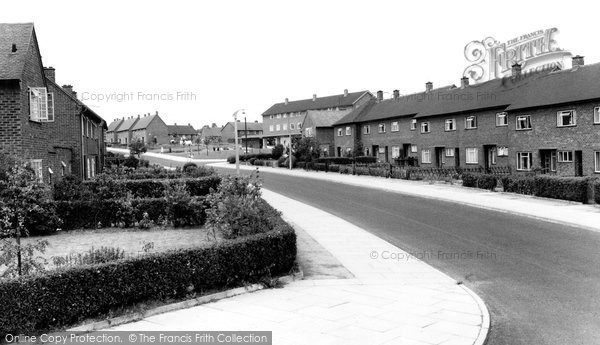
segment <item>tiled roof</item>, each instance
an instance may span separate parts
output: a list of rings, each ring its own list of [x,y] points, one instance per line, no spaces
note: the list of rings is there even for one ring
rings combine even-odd
[[[158,116],[159,115],[151,115],[147,116],[141,117],[139,119],[131,129],[132,130],[139,130],[146,129],[148,125],[152,122],[152,120]]]
[[[124,120],[124,121],[118,129],[117,132],[129,131],[135,124],[138,120],[139,118],[136,116],[129,118]]]
[[[33,23],[25,23],[21,24],[0,24],[0,80],[20,79],[23,71],[28,50],[34,30]],[[12,45],[16,43],[17,52],[12,53]]]
[[[107,132],[113,132],[118,129],[118,128],[123,121],[123,119],[117,119],[110,123],[110,124],[108,127]]]
[[[339,112],[329,112],[325,113],[318,113],[320,114],[310,113],[308,114],[307,118],[310,117],[311,122],[313,123],[315,127],[330,127],[334,125],[338,121],[344,117],[344,114]],[[307,119],[304,120],[306,124]]]
[[[313,102],[312,98],[303,100],[289,101],[287,105],[283,102],[274,104],[261,115],[271,115],[283,113],[306,111],[307,110],[323,109],[341,106],[350,106],[363,95],[369,91],[361,91],[359,92],[348,93],[346,97],[344,94],[322,97],[317,97]]]
[[[204,127],[202,130],[202,136],[205,137],[220,137],[221,135],[221,133],[222,127]]]
[[[252,130],[254,131],[258,130],[261,131],[263,130],[263,126],[262,123],[251,122],[247,122],[246,125],[248,130]],[[244,130],[244,126],[245,126],[244,122],[238,122],[238,130]],[[234,122],[228,122],[226,126],[229,125],[234,126]],[[221,129],[221,130],[225,128],[225,126]]]
[[[192,126],[188,125],[168,125],[168,134],[170,135],[174,134],[181,135],[197,135],[196,131]]]

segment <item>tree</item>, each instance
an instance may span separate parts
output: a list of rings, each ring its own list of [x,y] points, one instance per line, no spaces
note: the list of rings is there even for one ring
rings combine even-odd
[[[353,150],[354,156],[363,156],[364,154],[364,147],[361,141],[356,141]]]
[[[282,156],[284,152],[284,148],[282,144],[279,144],[274,147],[273,146],[272,153],[273,159],[278,159]]]
[[[130,154],[133,155],[137,155],[139,159],[141,155],[141,154],[147,152],[147,148],[145,144],[142,142],[138,140],[133,142],[130,145]]]
[[[296,139],[293,145],[294,156],[296,157],[298,161],[304,161],[309,162],[317,159],[320,155],[319,148],[319,144],[316,138],[312,137],[304,137],[300,139]]]

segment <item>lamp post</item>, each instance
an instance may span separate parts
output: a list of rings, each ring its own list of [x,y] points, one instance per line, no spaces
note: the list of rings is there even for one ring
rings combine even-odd
[[[288,125],[287,127],[289,135],[289,169],[292,170],[292,137],[290,125],[290,120],[291,112],[288,116]]]
[[[242,115],[245,115],[245,110],[243,109],[238,109],[233,113],[234,123],[234,132],[235,148],[236,168],[236,175],[239,176],[239,159],[238,140],[238,133],[237,120],[237,116],[240,111]]]

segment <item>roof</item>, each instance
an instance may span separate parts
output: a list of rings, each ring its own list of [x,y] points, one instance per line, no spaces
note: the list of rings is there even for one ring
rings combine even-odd
[[[310,110],[329,108],[341,106],[352,106],[360,97],[369,92],[370,91],[361,91],[359,92],[348,93],[345,97],[344,94],[322,97],[317,97],[313,102],[312,98],[308,99],[293,101],[278,103],[273,105],[261,115],[269,115]]]
[[[190,125],[168,125],[168,133],[169,135],[173,134],[182,135],[196,135],[198,134],[194,128]]]
[[[138,120],[139,118],[136,116],[134,116],[124,120],[124,121],[118,129],[117,132],[129,131],[135,124]]]
[[[24,23],[20,24],[0,24],[0,80],[7,80],[20,79],[23,71],[32,37],[33,37],[34,27],[33,23]],[[17,52],[12,53],[12,45],[16,43]]]
[[[107,132],[113,132],[118,129],[118,128],[121,124],[123,121],[123,119],[119,119],[121,118],[117,119],[116,118],[113,122],[112,121],[108,127]]]
[[[103,124],[103,128],[107,128],[106,121],[105,123],[104,119],[76,97],[74,96],[72,92],[69,92],[60,86],[50,79],[46,77],[46,81],[49,85],[53,85],[55,87],[71,99],[75,103],[82,107],[82,111],[89,115],[97,121]]]
[[[205,137],[220,137],[222,128],[220,127],[208,127],[206,126],[202,128],[202,136]]]
[[[263,129],[262,123],[252,122],[246,122],[245,124],[242,122],[238,122],[238,131],[240,130],[244,130],[244,125],[246,125],[247,130],[260,131],[264,130]],[[228,125],[234,126],[234,122],[228,122],[226,125],[221,128],[221,132]]]
[[[315,127],[330,127],[334,125],[338,121],[346,115],[344,113],[336,112],[328,112],[326,113],[321,113],[317,114],[313,113],[309,113],[305,119],[304,124],[310,117],[310,121],[314,124]]]
[[[148,116],[140,117],[139,119],[131,129],[132,130],[140,130],[148,128],[146,127],[159,115],[152,115]]]

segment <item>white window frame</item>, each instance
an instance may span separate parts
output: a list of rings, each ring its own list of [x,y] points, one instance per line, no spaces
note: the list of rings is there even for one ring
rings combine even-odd
[[[339,137],[343,136],[343,130],[342,128],[338,128],[337,132],[337,136]]]
[[[454,148],[445,148],[445,156],[448,157],[453,157],[455,156],[455,152]]]
[[[465,117],[465,129],[476,129],[477,127],[477,117],[474,115],[470,116]],[[472,119],[472,121],[468,121],[471,119]],[[471,125],[469,124],[472,123]]]
[[[380,123],[378,126],[378,132],[381,133],[385,133],[386,131],[386,127],[385,123]]]
[[[420,127],[421,129],[421,133],[430,133],[430,124],[427,120],[426,122],[422,122]]]
[[[302,129],[302,123],[298,122],[297,125],[298,125],[298,129]]]
[[[305,129],[305,136],[308,137],[312,137],[312,127],[309,127]]]
[[[294,123],[290,123],[290,130],[295,130],[295,124]]]
[[[518,115],[520,116],[516,116],[515,121],[516,119],[516,130],[530,130],[532,129],[531,116],[529,115]],[[527,126],[529,127],[524,127],[521,125],[529,125]],[[523,121],[525,121],[525,123],[523,124]]]
[[[418,148],[417,145],[411,145],[411,153],[415,153],[418,152]]]
[[[533,157],[532,152],[517,152],[517,170],[520,171],[531,171],[532,167],[532,163]],[[523,167],[521,163],[521,158],[527,156],[528,158],[528,167]]]
[[[596,173],[600,173],[600,151],[595,151],[594,153],[595,167],[594,172]]]
[[[573,151],[561,150],[562,151],[558,151],[558,162],[563,163],[569,163],[573,162],[573,155],[574,157]]]
[[[593,123],[596,124],[600,124],[600,107],[595,107],[594,110],[594,119]]]
[[[455,131],[456,129],[456,120],[454,119],[446,119],[445,122],[445,131]]]
[[[575,110],[564,110],[562,111],[558,111],[557,114],[557,127],[572,127],[577,125],[576,121],[577,119]],[[566,126],[563,122],[564,117],[562,116],[567,113],[569,113],[572,118],[572,123],[567,125]]]
[[[422,164],[431,164],[431,153],[430,149],[423,149],[421,152]]]
[[[363,126],[363,134],[366,134],[367,135],[371,133],[370,129],[370,125],[367,125]]]
[[[498,112],[500,113],[496,113],[496,126],[499,127],[508,126],[508,113],[506,112]],[[500,119],[503,119],[503,122],[500,122]]]
[[[352,134],[351,127],[349,126],[347,126],[345,130],[345,135],[347,136],[351,136]]]
[[[54,95],[48,93],[46,87],[34,87],[29,89],[29,100],[30,116],[30,120],[38,122],[50,122],[54,121]]]
[[[478,159],[478,148],[466,148],[466,153],[465,157],[466,161],[465,160],[466,164],[479,164]]]
[[[269,131],[272,132],[274,131],[274,125],[269,125]]]
[[[43,183],[43,160],[41,159],[31,159],[33,160],[29,160],[30,166],[33,170],[39,182]]]
[[[400,146],[392,146],[392,159],[399,158],[400,156]]]
[[[284,123],[282,125],[282,130],[285,131],[287,130],[287,125],[288,124]]]
[[[417,126],[417,121],[416,119],[412,119],[411,122],[410,126],[410,130],[416,130]]]
[[[281,130],[281,126],[282,125],[278,124],[276,126],[276,131],[280,131]]]
[[[507,156],[509,155],[508,151],[508,147],[504,146],[499,146],[501,147],[497,147],[497,155],[498,157]]]
[[[399,131],[399,123],[396,121],[391,123],[391,132],[395,132]]]

